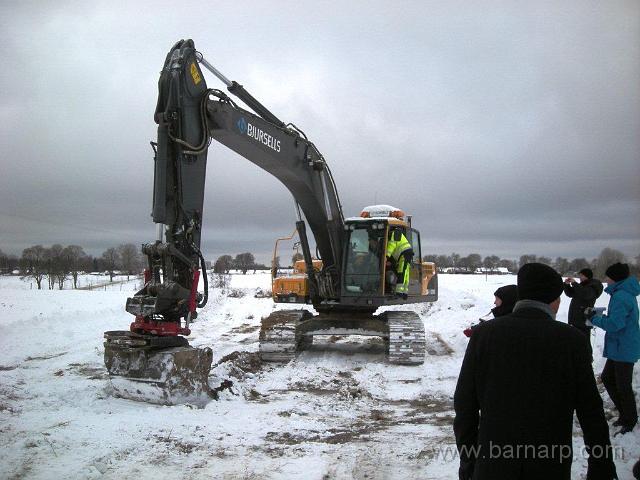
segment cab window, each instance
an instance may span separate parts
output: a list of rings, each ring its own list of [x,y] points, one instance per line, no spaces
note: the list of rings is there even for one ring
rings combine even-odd
[[[349,232],[347,254],[345,263],[344,294],[349,295],[376,294],[380,292],[381,265],[384,252],[384,229],[375,229],[369,227],[358,227]]]

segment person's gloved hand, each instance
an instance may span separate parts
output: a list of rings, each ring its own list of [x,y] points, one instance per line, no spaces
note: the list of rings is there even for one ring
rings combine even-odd
[[[464,335],[470,338],[473,332],[473,331],[472,327],[469,327],[463,331]]]
[[[592,320],[595,316],[603,315],[606,309],[605,307],[588,307],[583,311],[585,318],[585,325],[588,327],[594,327]]]

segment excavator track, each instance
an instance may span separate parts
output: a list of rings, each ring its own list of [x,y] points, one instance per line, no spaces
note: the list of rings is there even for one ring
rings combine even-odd
[[[309,341],[304,338],[297,330],[299,323],[304,320],[313,316],[308,310],[282,310],[273,312],[268,316],[262,319],[259,340],[259,348],[260,356],[263,361],[285,363],[295,358],[296,351],[302,350]]]
[[[389,331],[388,346],[389,344],[388,359],[389,363],[407,365],[418,365],[424,363],[426,344],[424,325],[419,315],[415,312],[403,311],[388,311],[383,314],[387,321]]]

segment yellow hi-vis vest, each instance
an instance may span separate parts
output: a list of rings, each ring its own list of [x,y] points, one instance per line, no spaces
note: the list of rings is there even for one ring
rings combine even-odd
[[[405,263],[406,261],[402,254],[407,251],[413,248],[406,238],[405,235],[400,232],[399,239],[396,240],[398,231],[391,231],[387,243],[386,256],[393,259],[395,262],[398,279],[395,288],[395,292],[398,293],[407,294],[409,285],[410,273],[410,269]]]
[[[392,231],[387,242],[386,255],[388,257],[393,258],[396,263],[402,254],[406,251],[411,249],[412,247],[407,239],[404,234],[400,233],[400,239],[396,241],[396,233]]]

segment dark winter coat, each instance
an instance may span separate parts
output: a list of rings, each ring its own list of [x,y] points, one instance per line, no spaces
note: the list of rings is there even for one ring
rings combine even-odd
[[[597,390],[588,350],[581,332],[567,325],[553,320],[549,314],[537,308],[521,308],[517,305],[512,314],[484,323],[475,330],[468,345],[459,376],[454,398],[455,413],[454,430],[460,457],[460,479],[514,480],[519,479],[570,480],[572,437],[573,415],[576,410],[588,447],[610,451],[610,441],[601,398]],[[589,458],[589,479],[614,479],[615,467],[610,459]],[[475,456],[469,449],[480,448]]]
[[[574,282],[564,285],[564,294],[571,298],[571,302],[569,307],[568,320],[569,324],[584,330],[590,328],[585,325],[585,319],[584,310],[589,307],[593,307],[597,298],[599,298],[603,291],[603,285],[598,279],[589,279],[580,283]]]
[[[635,363],[640,357],[640,334],[638,302],[636,298],[640,293],[640,284],[635,277],[631,276],[623,280],[609,285],[604,291],[611,295],[607,310],[607,315],[593,317],[591,321],[596,326],[606,330],[603,356],[609,359],[622,362]]]

